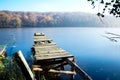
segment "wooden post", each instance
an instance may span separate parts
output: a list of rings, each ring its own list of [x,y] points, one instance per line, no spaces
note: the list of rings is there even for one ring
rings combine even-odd
[[[61,63],[61,70],[64,70],[64,65],[65,64]]]
[[[51,73],[64,74],[71,74],[69,75],[77,74],[74,72],[70,71],[58,70],[51,69],[47,71]],[[33,71],[40,71],[38,72],[45,71],[41,68],[34,68]]]
[[[25,75],[26,79],[27,80],[35,80],[34,76],[32,72],[25,59],[21,51],[19,51],[15,54],[14,58],[15,56],[15,61],[16,61],[21,69],[23,74]]]
[[[40,80],[40,71],[35,71],[35,76],[36,80]]]
[[[32,69],[35,73],[35,76],[36,80],[40,80],[41,76],[40,75],[40,71],[38,70],[33,70],[36,68],[40,68],[40,65],[32,65]]]
[[[75,76],[74,74],[72,75],[71,76],[71,80],[74,80]],[[71,66],[71,71],[74,72],[75,70],[74,71],[74,66]],[[72,61],[74,64],[76,61],[74,57]]]
[[[84,79],[82,80],[92,80],[92,78],[84,71],[75,63],[73,63],[70,59],[66,59],[66,60],[68,63],[69,64],[72,66],[74,66],[75,71]]]

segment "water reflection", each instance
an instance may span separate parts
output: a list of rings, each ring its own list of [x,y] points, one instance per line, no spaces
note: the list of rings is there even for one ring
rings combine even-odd
[[[120,39],[120,35],[118,34],[113,33],[109,32],[106,32],[107,35],[105,36],[106,35],[101,35],[104,37],[108,39],[113,42],[118,42],[117,38],[118,39]]]
[[[0,44],[6,43],[5,40],[7,40],[10,34],[14,34],[15,38],[16,42],[15,40],[14,46],[15,46],[12,51],[13,53],[18,50],[22,50],[23,54],[30,63],[29,59],[30,61],[31,57],[31,48],[33,44],[33,36],[35,32],[43,32],[53,39],[53,41],[57,43],[59,46],[68,51],[76,57],[77,63],[80,67],[86,71],[93,79],[94,80],[120,80],[120,43],[119,38],[115,38],[113,37],[118,37],[115,35],[114,36],[110,34],[111,33],[117,34],[120,34],[120,28],[18,28],[8,29],[10,28],[2,29],[1,27],[0,32]],[[107,38],[107,37],[111,37],[118,41],[114,43]],[[8,47],[7,51],[10,52],[10,47]],[[78,78],[80,77],[76,76],[76,80],[80,79]],[[100,35],[104,35],[104,38],[103,36],[102,36]],[[111,32],[109,33],[106,33],[107,32]],[[13,46],[13,44],[10,45]],[[106,37],[105,36],[108,36]]]

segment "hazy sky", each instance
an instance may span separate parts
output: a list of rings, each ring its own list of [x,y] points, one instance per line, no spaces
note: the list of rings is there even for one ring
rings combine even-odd
[[[86,1],[88,0],[0,0],[0,10],[4,10],[17,11],[28,11],[43,12],[62,12],[60,11],[67,12],[72,12],[76,11],[80,12],[78,11],[84,12],[95,13],[98,11],[94,9],[91,8],[94,6],[90,6],[92,5],[88,2]]]

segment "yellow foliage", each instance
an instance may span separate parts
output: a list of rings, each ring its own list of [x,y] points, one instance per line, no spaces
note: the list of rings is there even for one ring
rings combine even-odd
[[[49,21],[54,19],[50,16],[45,16],[45,20],[49,20]]]

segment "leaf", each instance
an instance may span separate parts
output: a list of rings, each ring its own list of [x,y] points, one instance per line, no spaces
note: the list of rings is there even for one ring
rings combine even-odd
[[[111,0],[112,4],[114,1],[115,0]]]
[[[100,0],[102,1],[99,3],[104,4],[104,0]]]
[[[92,1],[91,5],[94,5],[94,1]]]
[[[101,13],[101,17],[104,17],[103,13],[102,15]]]
[[[111,5],[111,3],[107,2],[106,1],[106,5]]]
[[[98,13],[96,14],[99,16],[102,14]]]

